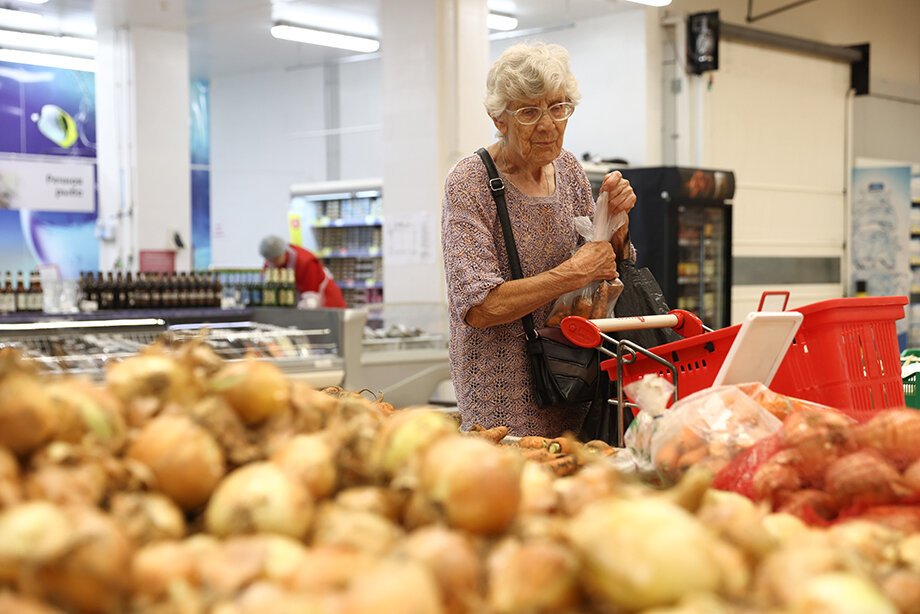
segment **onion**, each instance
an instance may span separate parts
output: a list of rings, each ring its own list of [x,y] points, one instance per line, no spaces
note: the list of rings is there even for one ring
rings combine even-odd
[[[91,508],[73,508],[69,512],[74,530],[74,545],[65,555],[39,569],[36,575],[36,588],[45,599],[69,611],[85,613],[115,613],[123,611],[130,586],[131,550],[128,541],[113,521],[101,511]]]
[[[188,549],[183,542],[165,540],[146,545],[138,550],[132,559],[131,574],[132,595],[136,600],[157,599],[167,594],[170,586],[177,582],[185,582],[192,586],[197,582],[196,559],[191,556]]]
[[[851,573],[838,572],[822,574],[814,577],[804,579],[804,586],[790,609],[793,614],[898,614],[898,611],[873,584],[861,577]]]
[[[176,401],[183,403],[194,398],[190,373],[186,368],[158,347],[152,347],[140,354],[107,365],[105,379],[108,389],[124,402],[128,403],[138,398],[150,397],[157,400],[157,404],[161,405],[169,401]]]
[[[205,511],[205,523],[208,531],[219,536],[260,532],[271,532],[298,538],[303,537],[309,527],[313,514],[313,502],[308,492],[275,464],[265,461],[246,465],[233,471],[218,485]]]
[[[249,355],[244,361],[227,364],[212,377],[210,387],[224,398],[245,422],[250,425],[259,423],[273,415],[283,411],[290,406],[290,391],[287,379],[279,367],[272,363],[260,361]]]
[[[0,612],[14,614],[65,614],[60,610],[39,601],[23,596],[5,592],[0,592]]]
[[[34,501],[24,503],[0,512],[0,577],[4,576],[12,567],[14,571],[21,565],[35,566],[49,562],[63,555],[74,543],[76,538],[71,520],[61,507],[48,502]]]
[[[569,540],[580,557],[583,569],[582,576],[587,586],[610,605],[630,610],[636,610],[670,604],[686,593],[696,591],[715,591],[723,582],[721,563],[712,553],[718,542],[692,515],[681,508],[660,498],[626,500],[607,498],[590,505],[571,520],[567,532]]]
[[[381,515],[366,511],[348,509],[328,502],[320,506],[316,519],[312,542],[316,546],[326,546],[343,547],[370,553],[378,556],[387,553],[397,544],[403,533],[401,528]]]
[[[899,561],[903,562],[910,570],[920,574],[920,534],[913,534],[906,537],[900,541],[897,548]]]
[[[421,563],[414,561],[382,561],[379,565],[363,575],[356,577],[345,593],[341,614],[443,614],[445,611],[441,603],[437,585],[431,572]]]
[[[825,491],[837,500],[842,507],[855,502],[874,504],[891,502],[900,494],[907,494],[907,490],[900,482],[900,477],[896,469],[891,465],[875,450],[867,449],[844,456],[836,460],[828,467],[825,477]]]
[[[855,437],[858,444],[862,447],[871,447],[876,449],[887,459],[902,467],[906,466],[920,457],[920,412],[914,409],[889,409],[879,412],[866,423],[855,428]]]
[[[816,489],[804,489],[791,494],[776,511],[787,513],[813,522],[817,519],[831,520],[838,514],[837,503],[830,494]]]
[[[197,402],[190,408],[189,415],[212,435],[220,446],[229,462],[235,465],[240,465],[257,460],[264,460],[264,454],[250,439],[250,433],[238,415],[222,396],[208,395]]]
[[[108,478],[104,469],[100,464],[88,460],[72,466],[56,465],[44,465],[29,473],[25,481],[25,489],[29,499],[41,499],[64,505],[97,505],[101,503],[108,489]]]
[[[806,533],[810,530],[801,519],[790,514],[786,513],[770,513],[765,516],[763,520],[763,526],[772,538],[776,540],[778,546],[782,546],[794,540],[799,536]]]
[[[0,446],[0,510],[14,505],[18,503],[22,500],[23,494],[19,474],[19,465],[14,455],[4,447]]]
[[[430,499],[443,507],[447,519],[451,526],[484,535],[493,535],[504,531],[511,523],[517,513],[521,496],[520,479],[522,459],[519,454],[508,452],[482,439],[459,435],[446,437],[434,443],[425,454],[421,475],[422,488]]]
[[[521,493],[520,510],[522,514],[550,514],[557,508],[560,498],[554,488],[554,482],[558,479],[549,468],[540,463],[527,461],[523,465],[521,476]],[[574,476],[567,479],[574,480]]]
[[[147,465],[155,477],[158,490],[171,498],[182,508],[188,510],[193,509],[205,503],[225,471],[224,458],[219,447],[210,434],[187,417],[178,415],[164,415],[154,419],[141,431],[128,450],[128,457]]]
[[[341,597],[333,594],[294,594],[287,592],[277,585],[262,581],[258,581],[245,588],[228,609],[224,610],[211,609],[211,614],[263,614],[267,612],[274,614],[333,614],[341,611]]]
[[[134,544],[143,545],[160,539],[180,539],[186,535],[186,522],[183,513],[169,497],[156,493],[116,493],[112,498],[109,505],[112,517]]]
[[[334,491],[337,481],[337,473],[333,447],[326,435],[321,433],[306,435],[296,435],[272,455],[271,460],[284,470],[293,479],[299,483],[317,500],[327,496]]]
[[[763,522],[767,510],[762,506],[755,505],[751,500],[737,493],[714,490],[708,490],[704,496],[701,507],[697,510],[696,517],[705,526],[721,538],[741,549],[752,562],[758,560],[772,550],[776,545],[776,538],[768,531]]]
[[[197,575],[204,590],[220,596],[233,596],[244,586],[261,577],[265,563],[267,551],[265,544],[251,536],[235,536],[226,540],[217,548],[206,551],[196,558]]]
[[[437,525],[420,529],[411,533],[403,543],[404,550],[410,557],[423,563],[432,573],[440,589],[443,603],[447,612],[451,614],[461,614],[479,611],[483,608],[480,602],[482,565],[472,542],[467,535]]]
[[[902,480],[906,486],[914,492],[920,492],[920,460],[918,460],[909,465],[902,474]]]
[[[404,493],[385,488],[373,486],[354,486],[340,491],[335,498],[335,503],[339,508],[374,513],[396,523],[400,521],[404,497]]]
[[[560,544],[540,540],[521,543],[514,540],[505,540],[489,555],[488,566],[489,590],[487,599],[492,610],[498,614],[514,614],[518,612],[563,610],[576,604],[578,596],[578,562],[574,554]]]
[[[25,455],[37,448],[52,436],[56,418],[53,404],[47,393],[46,389],[37,378],[22,372],[11,372],[0,380],[0,445],[5,447],[17,455]]]
[[[373,450],[372,462],[383,475],[391,478],[401,473],[420,457],[421,453],[434,442],[449,434],[456,434],[458,431],[456,423],[444,413],[425,409],[408,408],[394,413],[383,422]]]
[[[920,610],[920,574],[911,571],[899,569],[892,572],[881,581],[881,589],[883,593],[896,607],[899,612],[910,614],[917,614]]]
[[[589,503],[603,498],[615,492],[620,482],[620,476],[612,464],[605,462],[596,462],[588,464],[575,475],[557,479],[554,484],[554,488],[558,494],[561,508],[568,515],[575,515]]]
[[[318,545],[305,550],[301,563],[291,576],[284,581],[285,586],[297,592],[318,593],[344,589],[353,578],[364,573],[376,564],[377,558],[372,554],[345,547]]]
[[[54,405],[56,416],[55,440],[79,444],[86,437],[114,452],[121,449],[126,440],[126,426],[121,402],[111,391],[99,387],[90,380],[83,378],[67,377],[50,383],[47,387],[47,392]]]
[[[804,580],[820,574],[837,571],[843,568],[844,562],[838,550],[824,531],[805,531],[790,539],[783,547],[768,554],[757,567],[754,588],[755,594],[759,600],[788,607],[795,601],[802,590]]]

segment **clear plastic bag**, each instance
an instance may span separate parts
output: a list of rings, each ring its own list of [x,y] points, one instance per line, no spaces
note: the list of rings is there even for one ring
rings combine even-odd
[[[670,409],[663,409],[668,399],[667,390],[658,386],[652,391],[647,390],[652,382],[644,382],[655,375],[647,377],[626,386],[626,392],[636,400],[641,409],[626,435],[625,441],[638,457],[645,461],[646,466],[652,467],[663,485],[675,483],[692,465],[701,465],[717,473],[726,466],[740,453],[753,445],[758,441],[775,433],[780,429],[783,423],[737,386],[723,386],[702,390],[676,402]],[[652,401],[643,401],[643,396]]]
[[[610,281],[593,282],[583,288],[564,294],[557,299],[544,325],[549,326],[559,326],[563,318],[570,315],[575,315],[591,319],[612,317],[617,300],[622,292],[624,284],[618,279]],[[575,217],[575,227],[580,236],[589,241],[610,241],[615,233],[627,222],[627,215],[624,211],[612,216],[608,206],[607,192],[603,192],[599,195],[596,205],[594,223],[587,217]]]

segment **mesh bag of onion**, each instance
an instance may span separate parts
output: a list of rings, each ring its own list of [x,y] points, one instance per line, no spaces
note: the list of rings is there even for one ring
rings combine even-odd
[[[712,487],[739,493],[759,502],[765,502],[773,511],[790,513],[813,525],[826,525],[855,518],[870,519],[907,532],[920,531],[920,411],[902,408],[881,411],[864,424],[858,424],[850,417],[829,408],[806,408],[788,415],[777,433],[760,441],[737,456],[717,474]]]

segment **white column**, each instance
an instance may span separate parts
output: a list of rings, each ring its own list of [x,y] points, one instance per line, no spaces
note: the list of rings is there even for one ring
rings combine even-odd
[[[122,25],[100,30],[96,81],[100,248],[100,268],[108,271],[119,262],[128,269],[137,269],[140,250],[173,250],[177,270],[188,270],[192,264],[189,146],[189,97],[188,38],[184,29],[157,29],[133,25]],[[177,234],[183,246],[177,245]]]
[[[405,0],[381,3],[381,14],[385,160],[383,165],[384,223],[384,264],[385,303],[446,303],[446,297],[440,241],[440,211],[445,175],[455,162],[493,140],[483,106],[486,74],[489,67],[489,49],[486,0]]]

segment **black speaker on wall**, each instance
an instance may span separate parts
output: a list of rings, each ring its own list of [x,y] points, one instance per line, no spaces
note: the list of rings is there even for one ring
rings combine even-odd
[[[687,70],[693,74],[700,74],[717,69],[719,56],[718,50],[719,36],[719,15],[718,11],[691,14],[687,19]]]

